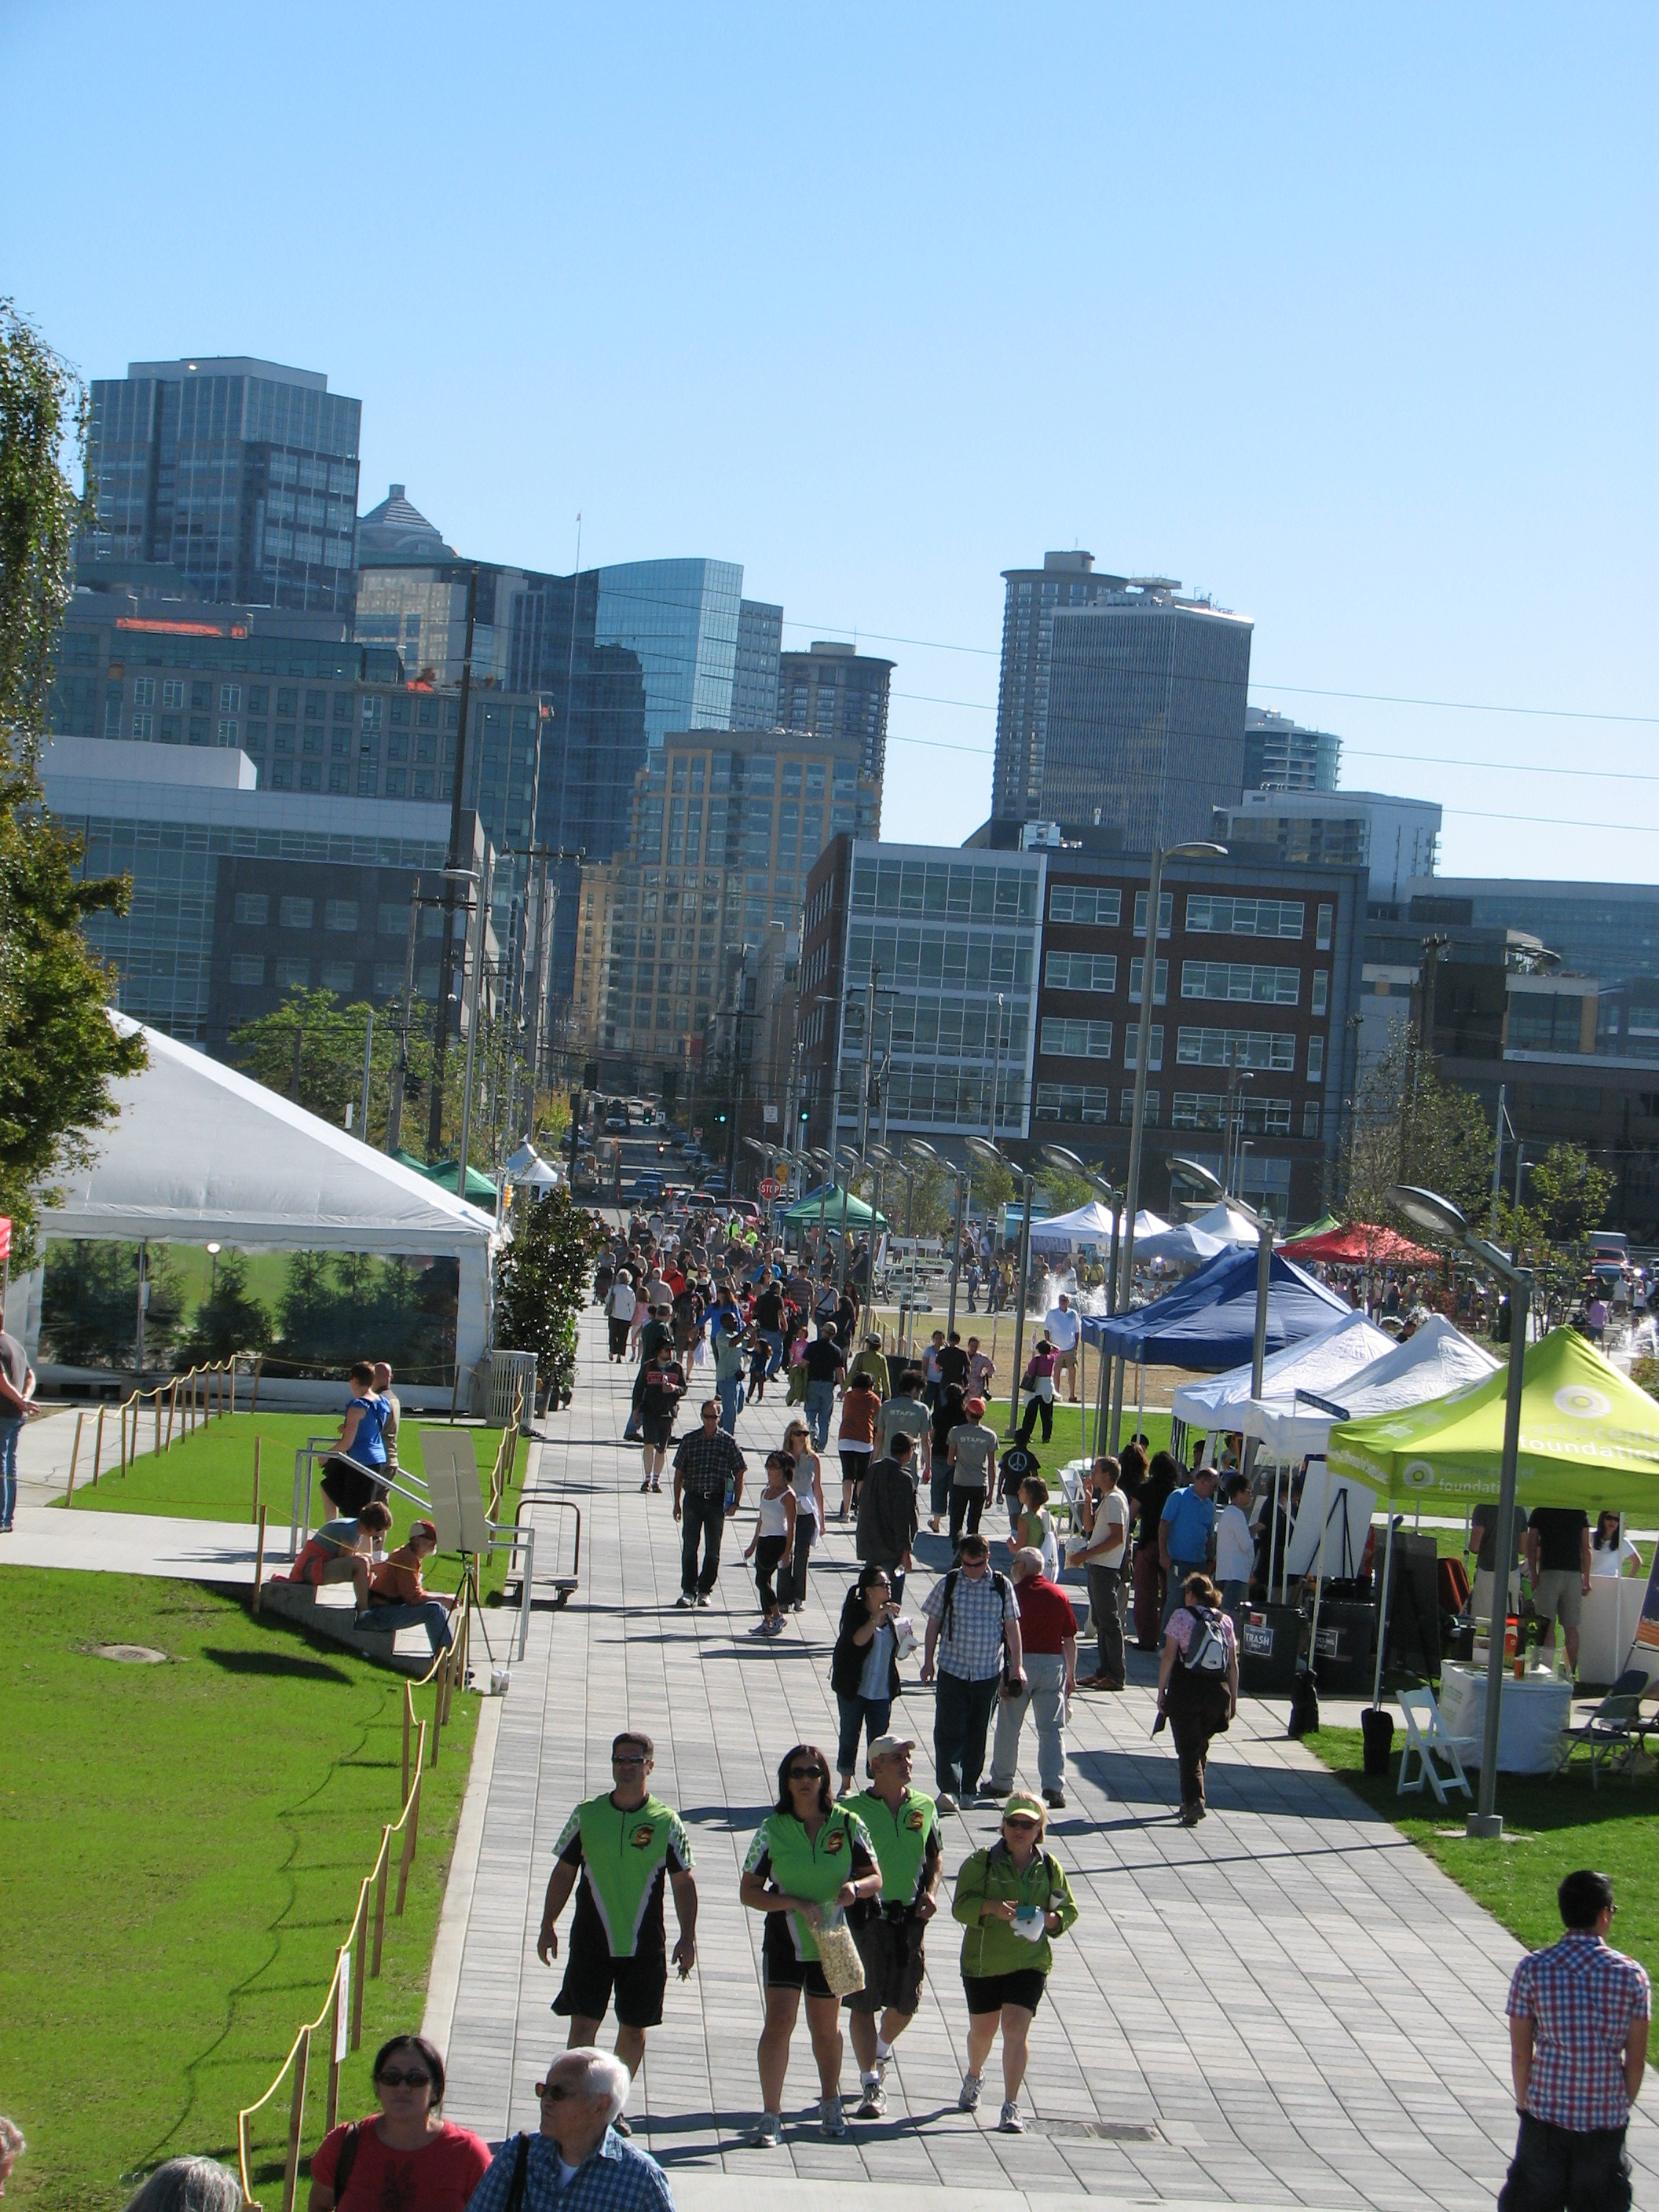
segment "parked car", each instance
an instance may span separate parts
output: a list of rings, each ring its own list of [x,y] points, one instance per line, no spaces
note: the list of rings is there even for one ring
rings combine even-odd
[[[704,1177],[699,1185],[701,1194],[706,1199],[724,1204],[728,1195],[728,1181],[723,1172]]]

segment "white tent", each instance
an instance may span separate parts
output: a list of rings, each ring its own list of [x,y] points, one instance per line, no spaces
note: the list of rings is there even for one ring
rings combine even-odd
[[[94,1166],[64,1180],[63,1205],[46,1211],[41,1225],[47,1239],[142,1239],[198,1243],[214,1239],[240,1248],[452,1256],[460,1263],[456,1357],[462,1368],[476,1365],[487,1346],[492,1217],[238,1072],[158,1031],[145,1028],[148,1067],[111,1085],[119,1118],[93,1138]],[[31,1278],[26,1328],[31,1352],[39,1343],[40,1277]],[[113,1012],[109,1018],[124,1035],[140,1026]]]
[[[1264,1363],[1262,1404],[1291,1407],[1298,1389],[1329,1397],[1359,1371],[1394,1348],[1393,1340],[1356,1311],[1339,1319],[1331,1328],[1270,1355]],[[1208,1431],[1242,1428],[1253,1399],[1251,1364],[1245,1363],[1228,1372],[1180,1386],[1173,1395],[1173,1414],[1189,1426]]]
[[[1066,1214],[1048,1217],[1032,1222],[1030,1240],[1033,1249],[1072,1249],[1088,1243],[1102,1249],[1109,1248],[1115,1220],[1111,1210],[1093,1200]],[[1141,1258],[1143,1241],[1166,1232],[1170,1224],[1145,1208],[1137,1213],[1135,1225],[1136,1258]]]
[[[557,1188],[565,1179],[562,1169],[548,1163],[529,1142],[526,1140],[510,1155],[505,1164],[505,1180],[513,1185],[528,1188],[538,1193]]]
[[[1215,1238],[1223,1245],[1256,1245],[1261,1233],[1256,1224],[1227,1200],[1222,1199],[1187,1224],[1206,1237]]]
[[[1148,1237],[1144,1243],[1137,1237],[1136,1260],[1159,1261],[1173,1266],[1195,1266],[1231,1248],[1222,1240],[1208,1235],[1191,1223],[1169,1228]]]
[[[1428,1402],[1485,1377],[1498,1363],[1460,1333],[1449,1320],[1436,1314],[1404,1343],[1391,1344],[1387,1352],[1331,1390],[1307,1382],[1306,1386],[1342,1409],[1340,1413],[1308,1403],[1285,1403],[1282,1389],[1273,1393],[1275,1402],[1248,1407],[1243,1420],[1245,1432],[1261,1437],[1265,1449],[1286,1461],[1323,1454],[1331,1428],[1340,1419],[1362,1418]]]

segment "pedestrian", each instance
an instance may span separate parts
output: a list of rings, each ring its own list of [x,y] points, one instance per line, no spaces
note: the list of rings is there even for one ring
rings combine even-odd
[[[387,1454],[384,1438],[385,1406],[374,1392],[372,1364],[357,1360],[349,1370],[352,1393],[334,1449],[328,1453],[321,1487],[343,1514],[354,1513],[371,1498],[378,1499],[386,1496]]]
[[[914,1447],[909,1434],[901,1430],[893,1433],[889,1453],[873,1460],[864,1483],[855,1530],[855,1552],[861,1563],[883,1567],[890,1576],[895,1603],[902,1603],[905,1577],[910,1570],[919,1522],[918,1492],[908,1469]]]
[[[21,2131],[9,2119],[0,2115],[0,2194],[3,2194],[4,2185],[10,2178],[16,2161],[26,2151],[27,2144]]]
[[[793,1486],[793,1463],[784,1451],[769,1453],[765,1463],[766,1483],[758,1498],[756,1529],[743,1558],[756,1559],[756,1583],[763,1616],[757,1632],[771,1637],[781,1632],[785,1624],[784,1612],[773,1583],[780,1564],[792,1557],[799,1507]]]
[[[1207,1574],[1212,1551],[1219,1470],[1212,1466],[1196,1469],[1187,1486],[1172,1491],[1162,1508],[1158,1527],[1159,1560],[1166,1578],[1167,1592],[1160,1628],[1166,1628],[1170,1616],[1182,1601],[1182,1593],[1188,1575]]]
[[[678,1813],[649,1790],[655,1747],[648,1735],[628,1729],[614,1737],[611,1751],[612,1789],[576,1805],[557,1840],[536,1946],[538,1957],[550,1967],[558,1954],[557,1920],[574,1887],[576,1905],[563,1983],[551,2010],[570,2021],[569,2045],[574,2049],[592,2045],[608,2008],[616,2008],[617,2057],[634,2073],[643,2059],[647,2032],[662,2021],[668,1965],[664,1914],[664,1887],[672,1885],[679,1933],[672,1959],[683,1981],[695,1966],[697,1899],[689,1837]],[[618,2132],[628,2134],[627,2123],[617,2116]]]
[[[1085,1569],[1091,1618],[1097,1638],[1097,1670],[1079,1684],[1085,1690],[1119,1692],[1127,1687],[1123,1631],[1123,1578],[1131,1508],[1118,1483],[1120,1462],[1109,1455],[1095,1459],[1089,1482],[1079,1500],[1077,1518],[1084,1537],[1070,1549],[1068,1564]]]
[[[1058,1582],[1060,1570],[1058,1541],[1048,1503],[1048,1487],[1040,1474],[1032,1471],[1019,1482],[1018,1497],[1018,1510],[1015,1519],[1012,1548],[1030,1547],[1037,1551],[1043,1562],[1043,1571],[1052,1582]]]
[[[308,2212],[370,2212],[392,2203],[412,2212],[463,2212],[491,2163],[488,2145],[475,2133],[441,2118],[446,2071],[436,2047],[422,2037],[404,2033],[382,2045],[373,2063],[372,2079],[379,2110],[357,2121],[332,2126],[313,2154]],[[181,2195],[180,2204],[196,2201]]]
[[[967,1340],[968,1362],[967,1394],[988,1400],[995,1372],[995,1364],[991,1356],[982,1349],[979,1337],[970,1335]]]
[[[1583,1508],[1539,1507],[1529,1516],[1524,1546],[1525,1565],[1531,1585],[1534,1608],[1543,1625],[1541,1648],[1553,1650],[1558,1620],[1562,1627],[1569,1668],[1577,1674],[1583,1599],[1589,1593],[1591,1583],[1591,1552],[1589,1518]]]
[[[631,1272],[625,1267],[618,1270],[604,1298],[603,1309],[608,1320],[608,1356],[611,1362],[617,1364],[626,1360],[629,1338],[637,1304]]]
[[[1219,1595],[1208,1575],[1199,1570],[1187,1576],[1169,1620],[1159,1670],[1158,1706],[1160,1720],[1167,1719],[1178,1755],[1182,1825],[1193,1826],[1206,1816],[1206,1777],[1208,1747],[1214,1735],[1224,1731],[1237,1711],[1238,1683],[1237,1644],[1232,1621],[1220,1607]]]
[[[952,1911],[965,1930],[960,1963],[969,2017],[967,2062],[957,2109],[974,2112],[980,2103],[983,2071],[1000,2027],[1002,2034],[1005,2096],[999,2124],[1002,2132],[1024,2132],[1024,2124],[1018,2100],[1027,2067],[1029,2034],[1053,1964],[1051,1939],[1073,1926],[1079,1913],[1064,1869],[1045,1846],[1047,1812],[1039,1800],[1015,1793],[1004,1806],[999,1841],[964,1859],[956,1879]]]
[[[1045,1444],[1052,1437],[1054,1393],[1054,1374],[1058,1355],[1053,1344],[1044,1336],[1039,1338],[1032,1351],[1021,1386],[1025,1401],[1019,1439],[1027,1444],[1040,1416]]]
[[[356,1612],[353,1624],[360,1632],[394,1637],[401,1628],[418,1626],[424,1629],[433,1656],[448,1649],[453,1638],[450,1615],[459,1599],[454,1593],[428,1594],[422,1580],[422,1563],[437,1551],[437,1530],[432,1521],[422,1518],[411,1522],[406,1541],[368,1569],[368,1610]]]
[[[401,1415],[401,1402],[392,1389],[392,1370],[388,1362],[376,1361],[372,1369],[373,1389],[382,1407],[382,1439],[386,1448],[387,1468],[392,1471],[398,1471],[398,1437]]]
[[[833,1320],[820,1324],[818,1336],[805,1349],[804,1362],[806,1375],[805,1412],[816,1449],[822,1451],[826,1448],[837,1383],[847,1364]]]
[[[965,1398],[969,1389],[969,1357],[963,1347],[959,1333],[951,1329],[944,1345],[937,1351],[936,1360],[942,1390],[953,1389]]]
[[[719,1572],[720,1547],[726,1519],[737,1511],[742,1495],[745,1462],[734,1438],[719,1428],[720,1406],[712,1398],[702,1405],[700,1430],[682,1439],[674,1458],[673,1521],[682,1524],[681,1591],[676,1607],[708,1607]],[[698,1556],[700,1538],[703,1552],[700,1568]]]
[[[910,1366],[897,1375],[894,1394],[884,1402],[878,1419],[875,1449],[878,1455],[890,1453],[893,1437],[902,1430],[914,1439],[908,1470],[919,1486],[930,1479],[932,1434],[930,1412],[924,1401],[922,1376],[919,1370]]]
[[[655,2160],[622,2136],[615,2124],[625,2106],[632,2081],[629,2068],[612,2055],[591,2047],[568,2049],[549,2066],[546,2079],[534,2085],[541,2111],[538,2133],[522,2133],[505,2142],[472,2197],[465,2212],[675,2212],[667,2179]]]
[[[974,1398],[963,1405],[963,1420],[950,1429],[945,1454],[951,1477],[950,1534],[955,1547],[965,1525],[969,1531],[978,1531],[982,1509],[990,1498],[996,1476],[996,1435],[984,1420],[984,1401]]]
[[[1473,1580],[1473,1619],[1487,1623],[1507,1617],[1516,1568],[1521,1563],[1528,1528],[1527,1510],[1518,1505],[1513,1509],[1510,1546],[1501,1598],[1497,1589],[1498,1517],[1497,1503],[1485,1500],[1473,1506],[1463,1556],[1474,1555],[1475,1565]]]
[[[668,1346],[661,1345],[642,1370],[643,1379],[639,1410],[644,1473],[640,1492],[659,1492],[667,1446],[672,1439],[677,1413],[688,1385],[683,1364]]]
[[[781,1449],[793,1462],[792,1481],[798,1504],[792,1551],[779,1578],[780,1602],[798,1613],[805,1609],[810,1554],[817,1538],[822,1534],[827,1516],[822,1486],[821,1461],[812,1449],[806,1425],[798,1419],[787,1424]]]
[[[761,1951],[766,2018],[757,2052],[763,2110],[752,2142],[759,2148],[781,2148],[782,2099],[791,2040],[803,1994],[820,2089],[819,2121],[824,2136],[841,2140],[848,2132],[839,2087],[843,2051],[839,2001],[824,1974],[817,1938],[827,1926],[838,1925],[848,1909],[880,1893],[882,1879],[871,1838],[857,1814],[833,1801],[829,1762],[818,1747],[799,1743],[780,1762],[776,1804],[758,1828],[745,1857],[740,1887],[742,1904],[767,1916]]]
[[[883,1352],[881,1334],[878,1332],[866,1334],[861,1347],[854,1358],[849,1370],[849,1379],[862,1374],[869,1377],[879,1398],[884,1401],[890,1396],[892,1389],[888,1362]]]
[[[1024,1686],[1018,1599],[1007,1577],[990,1571],[988,1542],[982,1534],[969,1532],[962,1540],[955,1565],[931,1588],[922,1607],[927,1626],[921,1681],[925,1686],[937,1679],[934,1740],[939,1810],[950,1814],[980,1794],[987,1735],[1006,1657],[1006,1680],[1015,1690]]]
[[[714,1340],[716,1395],[720,1407],[720,1426],[727,1434],[734,1434],[737,1414],[743,1398],[744,1385],[744,1347],[741,1324],[736,1316],[728,1312],[721,1316]]]
[[[1068,1293],[1061,1291],[1043,1319],[1043,1333],[1055,1350],[1054,1387],[1057,1393],[1060,1376],[1063,1373],[1067,1379],[1067,1403],[1077,1402],[1079,1357],[1081,1322]]]
[[[879,2118],[886,2110],[885,2077],[897,2038],[909,2024],[918,2008],[925,1975],[924,1939],[927,1923],[936,1915],[942,1859],[938,1811],[932,1798],[911,1784],[915,1740],[884,1734],[869,1746],[870,1787],[846,1801],[872,1839],[883,1881],[879,1899],[854,1932],[866,1977],[864,1989],[848,1998],[853,2045],[860,2072],[862,2098],[856,2118]]]
[[[1221,1488],[1225,1502],[1217,1518],[1215,1529],[1216,1576],[1223,1605],[1238,1632],[1254,1569],[1255,1540],[1246,1508],[1251,1492],[1251,1480],[1241,1473],[1229,1475]]]
[[[1583,1869],[1566,1875],[1557,1892],[1565,1936],[1554,1944],[1524,1957],[1513,1973],[1507,2001],[1515,2098],[1520,2123],[1516,2153],[1498,2200],[1498,2212],[1629,2212],[1634,2192],[1626,2142],[1629,2115],[1644,2079],[1651,2005],[1650,1980],[1642,1966],[1607,1942],[1616,1908],[1611,1880],[1603,1873]]]
[[[900,1615],[887,1570],[878,1565],[866,1565],[845,1597],[831,1662],[831,1687],[837,1701],[840,1724],[837,1765],[842,1797],[849,1794],[854,1785],[860,1730],[871,1744],[886,1733],[893,1702],[899,1692],[896,1621]]]
[[[930,1408],[937,1407],[942,1386],[939,1359],[945,1342],[945,1331],[935,1328],[925,1350],[923,1363],[924,1397]]]
[[[1604,1508],[1599,1512],[1591,1543],[1590,1559],[1592,1578],[1612,1577],[1640,1573],[1643,1556],[1634,1540],[1624,1533],[1624,1518],[1619,1511]]]
[[[865,1374],[849,1375],[843,1394],[842,1419],[836,1444],[842,1468],[842,1489],[839,1518],[845,1522],[858,1508],[860,1489],[871,1461],[881,1403],[872,1378]]]
[[[757,1291],[751,1317],[762,1348],[769,1357],[763,1372],[763,1380],[777,1374],[782,1365],[785,1346],[783,1327],[784,1290],[769,1268],[763,1273]]]
[[[665,1300],[654,1308],[636,1309],[638,1362],[631,1398],[629,1416],[623,1432],[623,1443],[641,1441],[641,1413],[647,1370],[660,1352],[672,1357],[673,1336],[670,1307]],[[647,1316],[642,1328],[637,1328],[641,1310]]]
[[[1010,1548],[1018,1548],[1019,1520],[1023,1510],[1020,1491],[1026,1478],[1041,1474],[1041,1461],[1036,1451],[1016,1437],[1013,1442],[999,1451],[998,1493],[1008,1516]]]
[[[339,1517],[324,1523],[311,1532],[287,1577],[272,1578],[316,1588],[329,1583],[350,1582],[354,1587],[356,1613],[368,1611],[370,1553],[392,1529],[392,1516],[386,1505],[372,1499],[354,1516]]]
[[[1046,1573],[1042,1552],[1028,1547],[1015,1552],[1009,1565],[1019,1610],[1024,1684],[1020,1689],[1005,1682],[997,1700],[989,1792],[1004,1796],[1015,1786],[1021,1732],[1027,1710],[1032,1713],[1036,1730],[1040,1784],[1044,1802],[1052,1808],[1063,1808],[1066,1766],[1064,1737],[1067,1705],[1075,1689],[1078,1621],[1068,1597]]]

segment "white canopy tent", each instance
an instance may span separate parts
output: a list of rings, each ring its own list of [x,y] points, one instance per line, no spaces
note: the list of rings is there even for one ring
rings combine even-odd
[[[456,1359],[462,1369],[477,1365],[488,1344],[490,1256],[495,1232],[489,1215],[236,1071],[155,1030],[143,1029],[149,1065],[112,1086],[119,1117],[92,1139],[95,1159],[90,1170],[65,1179],[63,1204],[44,1212],[46,1238],[204,1243],[211,1239],[244,1249],[364,1252],[379,1255],[448,1256],[459,1261]],[[39,1343],[41,1273],[29,1278],[24,1330],[32,1355]],[[141,1026],[112,1012],[109,1018],[124,1035]]]
[[[1404,1343],[1393,1344],[1385,1354],[1350,1376],[1343,1386],[1324,1392],[1310,1382],[1305,1386],[1341,1407],[1340,1413],[1310,1403],[1265,1403],[1247,1407],[1243,1424],[1245,1433],[1259,1436],[1267,1451],[1286,1461],[1323,1455],[1331,1428],[1340,1419],[1361,1418],[1428,1402],[1484,1378],[1498,1363],[1461,1334],[1448,1318],[1436,1314]]]
[[[539,1194],[560,1186],[566,1179],[562,1168],[550,1164],[526,1139],[510,1155],[505,1164],[505,1181],[517,1187],[527,1188]]]
[[[1112,1212],[1098,1201],[1093,1200],[1069,1212],[1032,1221],[1030,1240],[1032,1249],[1069,1249],[1087,1243],[1100,1249],[1109,1248],[1115,1222]],[[1135,1225],[1136,1256],[1140,1258],[1142,1241],[1166,1231],[1169,1224],[1145,1208],[1137,1213]]]
[[[1395,1347],[1391,1339],[1357,1311],[1338,1320],[1331,1328],[1270,1355],[1264,1362],[1262,1404],[1292,1406],[1297,1389],[1328,1396]],[[1173,1414],[1189,1426],[1209,1431],[1242,1428],[1253,1398],[1251,1364],[1245,1363],[1230,1371],[1179,1386],[1173,1395]]]
[[[1189,1223],[1169,1228],[1148,1237],[1144,1243],[1137,1237],[1136,1253],[1137,1260],[1158,1261],[1172,1266],[1197,1266],[1231,1247],[1222,1240],[1211,1236]]]
[[[1261,1233],[1257,1224],[1227,1200],[1223,1198],[1186,1225],[1217,1241],[1223,1246],[1256,1245]]]

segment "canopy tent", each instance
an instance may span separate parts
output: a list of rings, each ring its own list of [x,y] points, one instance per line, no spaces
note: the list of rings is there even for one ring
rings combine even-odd
[[[1525,1349],[1516,1498],[1523,1508],[1557,1504],[1651,1515],[1659,1498],[1659,1404],[1610,1364],[1583,1339],[1564,1326]],[[1338,1424],[1330,1432],[1326,1452],[1330,1467],[1384,1492],[1391,1507],[1407,1498],[1420,1504],[1444,1501],[1459,1512],[1468,1501],[1495,1498],[1498,1495],[1507,1385],[1506,1367],[1431,1402]]]
[[[508,1184],[541,1193],[556,1188],[567,1179],[562,1167],[550,1163],[540,1155],[532,1145],[526,1141],[520,1146],[505,1162],[505,1180]]]
[[[1305,1236],[1295,1241],[1295,1256],[1299,1263],[1331,1263],[1368,1266],[1402,1266],[1419,1267],[1437,1265],[1437,1255],[1432,1250],[1419,1247],[1386,1225],[1356,1223],[1316,1236]]]
[[[1164,1297],[1109,1320],[1085,1317],[1084,1335],[1109,1354],[1212,1373],[1231,1367],[1251,1356],[1255,1336],[1258,1250],[1233,1249],[1223,1252]],[[1272,1353],[1328,1329],[1351,1312],[1347,1304],[1275,1251],[1271,1261],[1266,1350]]]
[[[1498,1363],[1437,1314],[1404,1342],[1392,1345],[1387,1352],[1341,1384],[1325,1391],[1306,1384],[1330,1403],[1322,1407],[1313,1402],[1266,1403],[1247,1408],[1242,1422],[1246,1433],[1260,1437],[1265,1450],[1285,1461],[1324,1454],[1332,1428],[1340,1421],[1383,1414],[1442,1398],[1490,1375]]]
[[[438,1188],[428,1179],[238,1072],[161,1033],[144,1028],[149,1065],[111,1085],[119,1117],[92,1137],[93,1166],[64,1179],[63,1203],[45,1212],[41,1226],[46,1238],[204,1243],[212,1239],[240,1248],[454,1257],[460,1263],[456,1357],[462,1367],[475,1365],[487,1347],[491,1217]],[[40,1275],[33,1279],[26,1326],[31,1349],[39,1343]],[[113,1012],[108,1018],[124,1036],[141,1026]]]
[[[1110,1210],[1095,1200],[1066,1214],[1033,1220],[1030,1234],[1031,1249],[1068,1249],[1088,1242],[1109,1248],[1115,1220]],[[1136,1252],[1139,1257],[1142,1241],[1164,1232],[1170,1225],[1147,1209],[1138,1211],[1135,1221]]]
[[[1358,1312],[1348,1312],[1317,1334],[1291,1343],[1264,1361],[1261,1406],[1292,1407],[1298,1389],[1329,1395],[1394,1348],[1390,1339]],[[1173,1414],[1191,1427],[1211,1431],[1248,1427],[1245,1418],[1253,1409],[1253,1361],[1247,1360],[1230,1371],[1179,1387],[1173,1395]]]
[[[1285,1245],[1293,1246],[1299,1245],[1304,1240],[1322,1236],[1341,1226],[1339,1218],[1328,1212],[1314,1222],[1283,1240]]]
[[[844,1194],[840,1187],[833,1184],[806,1193],[785,1212],[782,1218],[786,1224],[799,1229],[817,1224],[822,1205],[824,1226],[839,1228],[844,1218],[848,1227],[868,1228],[873,1221],[884,1229],[887,1224],[884,1215],[873,1214],[870,1206],[849,1191]]]
[[[1179,1266],[1196,1266],[1232,1249],[1229,1243],[1207,1234],[1191,1223],[1168,1228],[1142,1241],[1137,1237],[1135,1259]]]
[[[469,1163],[466,1176],[465,1195],[473,1204],[495,1209],[498,1195],[496,1185]],[[428,1168],[423,1166],[417,1170],[442,1189],[453,1193],[457,1177],[457,1161],[452,1158]]]
[[[1256,1223],[1227,1200],[1223,1198],[1187,1225],[1224,1245],[1247,1245],[1254,1249],[1260,1242],[1261,1231]]]

